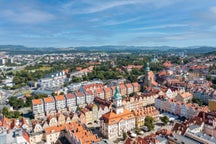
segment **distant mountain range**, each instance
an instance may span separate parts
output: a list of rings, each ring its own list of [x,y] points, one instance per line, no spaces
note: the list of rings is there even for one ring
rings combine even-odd
[[[41,48],[33,47],[27,47],[20,45],[0,45],[0,52],[6,52],[12,54],[32,54],[51,53],[56,53],[75,52],[130,52],[139,53],[143,52],[148,53],[154,52],[163,53],[168,53],[166,52],[173,53],[181,52],[190,53],[207,53],[211,52],[216,51],[216,47],[202,46],[188,47],[182,48],[166,46],[146,47],[148,46],[114,46],[110,45],[102,46],[92,46],[72,47],[64,48],[44,47],[39,47]]]

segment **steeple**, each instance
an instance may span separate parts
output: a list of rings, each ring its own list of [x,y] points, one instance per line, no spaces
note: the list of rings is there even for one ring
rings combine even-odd
[[[119,86],[117,86],[116,89],[116,91],[113,97],[113,108],[114,112],[118,114],[123,113],[124,110],[122,104],[122,95],[121,97]]]
[[[117,86],[116,89],[116,91],[114,95],[114,100],[117,100],[122,98],[121,94],[120,93],[119,86]]]
[[[150,70],[149,63],[146,63],[145,74],[144,87],[144,88],[147,87],[151,87],[151,81],[149,75]]]
[[[150,71],[149,63],[147,63],[146,66],[145,70],[146,72]]]

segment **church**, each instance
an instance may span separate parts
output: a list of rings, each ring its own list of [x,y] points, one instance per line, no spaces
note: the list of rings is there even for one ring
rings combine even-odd
[[[150,71],[149,63],[146,64],[145,73],[144,85],[144,89],[147,88],[152,88],[153,86],[157,86],[158,85],[156,81],[155,80],[155,76],[153,72],[154,71]]]
[[[122,104],[122,97],[119,91],[119,87],[117,85],[116,90],[116,91],[113,98],[113,103],[112,110],[109,112],[103,115],[102,116],[100,120],[101,129],[100,130],[103,135],[107,138],[110,139],[117,138],[117,137],[122,135],[124,131],[125,132],[126,132],[135,128],[135,117],[133,113],[128,110],[124,109],[123,105]]]

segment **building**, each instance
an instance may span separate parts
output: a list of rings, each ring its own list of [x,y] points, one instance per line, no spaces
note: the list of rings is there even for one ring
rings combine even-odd
[[[98,117],[98,106],[95,104],[91,104],[87,105],[87,110],[88,108],[91,112],[92,110],[92,122],[98,122],[99,118]]]
[[[159,110],[164,112],[168,112],[179,116],[182,117],[184,117],[188,119],[193,117],[197,115],[200,111],[208,112],[209,110],[207,106],[200,106],[197,104],[188,103],[184,103],[180,101],[178,101],[174,99],[170,99],[165,96],[159,96],[159,97],[155,99],[155,107]]]
[[[125,109],[127,109],[131,111],[135,109],[138,109],[148,105],[153,105],[155,103],[155,99],[158,97],[158,93],[156,92],[151,92],[149,93],[143,93],[142,95],[138,95],[131,97],[125,97],[127,98],[123,100],[122,103]]]
[[[183,92],[185,93],[181,93],[176,96],[176,100],[186,103],[193,98],[192,94],[189,92]]]
[[[123,133],[135,128],[135,117],[133,113],[128,110],[124,109],[124,108],[122,104],[122,97],[120,93],[119,87],[116,87],[116,92],[113,98],[113,110],[103,115],[102,116],[100,120],[101,129],[100,130],[101,132],[106,138],[111,139],[115,138]]]
[[[149,63],[146,64],[145,73],[144,88],[151,88],[153,86],[157,86],[157,82],[155,80],[155,76],[153,72],[154,71],[150,71]]]
[[[103,99],[105,98],[105,96],[103,88],[97,88],[95,91],[95,96]]]
[[[77,105],[81,106],[79,105],[85,105],[85,100],[86,102],[84,93],[80,92],[77,92],[75,93],[77,102],[76,101]]]
[[[128,137],[124,142],[124,144],[168,144],[168,139],[167,139],[171,134],[172,133],[168,130],[166,129],[162,129],[160,130],[159,130],[154,134],[155,133],[151,133],[151,134],[144,137],[139,136],[135,138]],[[171,142],[170,144],[172,144]]]
[[[92,111],[86,108],[82,108],[81,111],[81,113],[83,113],[85,117],[85,124],[84,122],[85,125],[92,124],[94,122],[92,118]]]
[[[119,88],[121,95],[125,96],[127,94],[127,90],[125,84],[121,84],[119,87]]]
[[[32,100],[32,108],[33,114],[35,118],[42,117],[44,117],[44,112],[45,114],[44,109],[44,104],[42,99],[36,99]]]
[[[51,114],[55,114],[56,113],[55,102],[54,98],[51,96],[48,97],[43,99],[44,101],[44,110],[46,114],[46,115]]]
[[[134,92],[133,87],[134,86],[130,83],[129,83],[125,85],[126,87],[126,94],[129,95],[133,93]]]
[[[102,90],[104,90],[104,95],[105,99],[110,100],[111,100],[113,93],[112,94],[112,89],[110,87],[106,87]]]
[[[151,117],[155,119],[153,120],[158,120],[159,118],[159,112],[155,107],[151,106],[149,107],[142,108],[134,110],[133,109],[134,116],[135,114],[136,123],[136,127],[139,127],[144,126],[145,118],[146,116],[150,116]]]
[[[172,129],[172,137],[169,138],[170,142],[173,143],[177,142],[192,143],[198,143],[196,142],[202,143],[215,144],[216,142],[215,136],[216,132],[215,127],[215,120],[216,116],[215,112],[200,112],[198,115],[182,123],[175,123]]]
[[[76,111],[77,106],[76,102],[76,98],[74,94],[75,93],[69,93],[67,94],[66,95],[66,101],[67,107],[69,111]]]
[[[84,91],[85,95],[85,100],[86,98],[85,102],[88,104],[92,103],[94,100],[94,96],[93,92],[89,90],[90,91]]]
[[[136,92],[140,92],[140,86],[137,82],[133,82],[135,83],[132,83],[133,87],[133,92],[138,93]]]
[[[66,100],[64,96],[65,95],[59,95],[54,97],[55,99],[56,110],[59,112],[65,111],[66,109]]]
[[[211,112],[212,111],[216,111],[216,100],[214,99],[209,99],[208,102],[208,106]]]

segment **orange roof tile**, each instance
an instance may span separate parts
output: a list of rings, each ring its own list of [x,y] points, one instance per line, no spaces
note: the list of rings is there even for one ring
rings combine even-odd
[[[121,89],[125,89],[126,88],[124,84],[122,84],[118,87]]]
[[[111,88],[109,87],[107,87],[103,89],[105,90],[103,91],[107,92],[111,91]]]
[[[179,95],[184,98],[191,97],[192,97],[192,94],[190,92],[186,92]]]
[[[103,93],[104,92],[102,88],[97,88],[96,91],[98,93]]]
[[[54,102],[54,100],[52,96],[49,97],[45,98],[44,99],[45,103],[50,103]]]
[[[103,115],[102,114],[102,119],[103,119],[109,124],[113,124],[117,123],[121,120],[123,119],[127,120],[130,119],[135,118],[134,114],[128,110],[124,110],[124,112],[120,114],[117,114],[113,112],[109,112]]]
[[[32,102],[33,105],[41,105],[42,103],[42,99],[33,99]]]
[[[54,98],[58,101],[65,100],[65,99],[64,95],[59,95]]]

